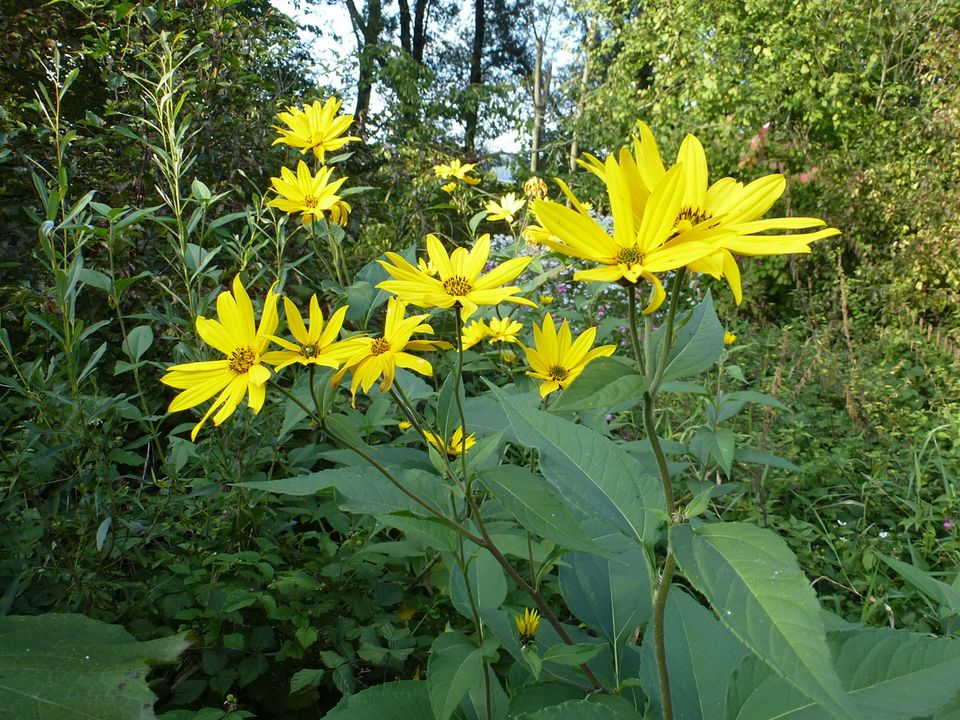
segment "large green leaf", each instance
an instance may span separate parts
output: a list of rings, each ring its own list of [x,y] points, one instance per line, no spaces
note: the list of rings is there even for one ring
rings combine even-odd
[[[433,720],[433,714],[426,682],[410,681],[402,681],[377,685],[343,699],[336,707],[324,716],[325,720]]]
[[[467,619],[473,620],[473,610],[497,610],[505,600],[508,588],[504,572],[499,563],[488,550],[478,548],[468,560],[466,577],[451,556],[447,556],[446,560],[450,568],[450,588],[451,600],[458,611]]]
[[[907,720],[931,715],[956,697],[960,675],[960,648],[955,641],[901,631],[876,628],[859,628],[851,631],[829,633],[829,643],[841,682],[856,710],[856,716],[873,720]],[[730,688],[727,718],[734,720],[760,720],[776,718],[795,720],[816,720],[825,716],[825,710],[790,686],[768,667],[751,658],[738,669]]]
[[[189,646],[183,634],[140,643],[122,628],[74,614],[48,614],[27,617],[11,616],[0,618],[0,718],[7,720],[151,720],[155,717],[152,707],[156,697],[144,682],[150,665],[173,662]]]
[[[531,713],[517,716],[517,720],[635,720],[643,718],[638,712],[623,712],[595,701],[585,700],[571,700],[561,704],[547,707]]]
[[[428,687],[430,702],[435,720],[448,720],[464,697],[478,680],[482,680],[484,650],[464,635],[454,632],[447,632],[437,637],[432,646],[428,662]]]
[[[898,573],[902,578],[915,587],[934,602],[947,609],[951,614],[960,613],[960,589],[933,578],[930,574],[915,566],[895,559],[877,552],[877,557]]]
[[[606,409],[610,412],[631,407],[641,400],[648,386],[647,379],[633,367],[613,358],[597,358],[588,364],[581,373],[563,392],[550,407],[551,411],[560,411]]]
[[[722,352],[724,331],[715,311],[711,294],[709,290],[703,300],[691,311],[679,320],[680,329],[676,331],[674,344],[669,353],[667,363],[662,375],[662,381],[697,375],[709,369],[717,360]],[[664,339],[664,328],[660,328],[654,335],[655,357],[659,357]]]
[[[651,570],[645,552],[639,547],[633,547],[608,559],[593,554],[571,553],[564,557],[565,563],[560,569],[559,576],[561,591],[568,606],[577,618],[618,647],[622,647],[622,640],[639,626],[649,620],[652,610]]]
[[[735,636],[786,680],[825,708],[833,716],[853,720],[856,716],[834,669],[816,596],[799,567],[795,557],[781,538],[771,531],[744,523],[719,523],[701,526],[695,531],[688,525],[674,526],[671,531],[671,547],[683,572],[696,589],[703,593],[717,612],[721,621]]]
[[[342,496],[339,503],[342,509],[352,512],[378,515],[401,511],[406,511],[419,515],[429,514],[425,507],[414,500],[388,480],[380,471],[371,466],[353,466],[335,468],[293,477],[269,481],[253,481],[236,484],[240,486],[280,494],[299,496],[308,496],[328,488],[335,488]],[[427,471],[394,467],[387,470],[406,488],[439,512],[443,511],[445,500],[442,485],[436,475]]]
[[[553,492],[541,477],[524,468],[516,466],[501,466],[492,470],[481,472],[480,480],[494,495],[508,512],[515,517],[521,526],[530,532],[553,542],[564,548],[602,554],[607,552],[589,537],[576,520],[562,497]]]
[[[562,497],[568,498],[582,512],[643,542],[650,543],[656,539],[665,510],[661,487],[657,481],[643,469],[638,461],[607,438],[588,428],[525,405],[491,384],[491,389],[505,413],[511,440],[539,451],[541,471]]]
[[[713,614],[679,588],[673,588],[668,596],[664,625],[667,662],[674,716],[686,720],[716,720],[723,717],[728,686],[733,672],[748,651],[716,618]],[[652,626],[648,626],[643,647],[643,663],[641,667],[642,686],[655,710],[661,712],[659,677],[656,665]]]

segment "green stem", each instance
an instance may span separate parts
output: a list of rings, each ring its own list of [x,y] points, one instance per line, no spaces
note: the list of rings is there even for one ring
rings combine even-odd
[[[461,422],[461,442],[466,445],[467,429],[465,413],[461,396],[463,385],[463,341],[462,337],[463,329],[463,322],[459,308],[455,304],[454,311],[456,322],[456,331],[458,358],[454,390],[455,398]],[[462,466],[463,480],[469,495],[471,483],[468,478],[467,467],[467,454],[461,446],[460,458]]]
[[[653,611],[654,617],[654,633],[655,653],[659,680],[663,719],[672,720],[673,716],[671,691],[666,658],[664,630],[664,617],[667,598],[676,564],[673,554],[668,551],[662,577],[655,594]]]
[[[670,302],[664,326],[664,337],[659,360],[649,389],[650,395],[655,397],[666,368],[670,350],[673,342],[673,332],[677,310],[679,305],[680,291],[685,281],[686,267],[677,269],[672,285]]]
[[[636,286],[632,284],[628,286],[628,295],[629,301],[628,306],[629,316],[630,336],[634,357],[638,370],[642,373],[646,373],[644,359],[641,349],[638,330],[637,315],[637,307]]]

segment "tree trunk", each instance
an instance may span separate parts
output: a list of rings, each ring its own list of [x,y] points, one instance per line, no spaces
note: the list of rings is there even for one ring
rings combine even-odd
[[[543,63],[544,43],[543,38],[537,37],[535,41],[536,51],[534,74],[533,102],[534,120],[531,143],[530,173],[534,174],[538,173],[540,145],[546,107],[549,96],[552,70],[550,62],[544,71]]]
[[[577,163],[576,163],[579,152],[578,140],[579,134],[578,124],[583,114],[583,110],[586,98],[590,73],[590,54],[593,37],[589,30],[589,26],[585,25],[587,40],[585,44],[584,64],[579,85],[579,94],[573,120],[574,121],[568,166],[570,173],[575,171]]]
[[[411,17],[410,8],[408,0],[398,0],[400,20],[400,40],[401,48],[408,53],[412,55],[411,30]]]
[[[424,53],[426,42],[426,25],[429,7],[429,0],[415,0],[414,11],[413,39],[412,44],[412,54],[415,61],[422,65],[424,61]]]
[[[472,49],[468,96],[464,111],[465,127],[465,136],[464,143],[465,151],[471,155],[474,151],[478,124],[479,102],[479,91],[482,84],[482,59],[485,29],[485,19],[484,0],[475,0],[475,30]]]
[[[361,16],[352,0],[347,0],[348,9],[355,29],[362,40],[362,45],[358,48],[359,66],[357,100],[354,116],[357,132],[362,136],[369,110],[374,78],[375,59],[383,26],[382,0],[367,0],[365,16]]]

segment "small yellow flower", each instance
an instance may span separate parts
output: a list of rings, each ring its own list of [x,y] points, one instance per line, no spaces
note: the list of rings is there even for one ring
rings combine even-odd
[[[468,185],[477,185],[481,180],[469,174],[477,165],[473,163],[463,164],[458,159],[454,159],[448,164],[439,164],[433,166],[433,170],[436,177],[446,180],[460,181]]]
[[[514,193],[509,193],[501,197],[500,203],[491,200],[486,203],[487,220],[492,221],[503,220],[509,224],[513,223],[515,217],[527,202],[523,198],[517,199]]]
[[[515,353],[509,350],[503,350],[501,353],[501,358],[503,362],[509,365],[513,365],[516,361],[517,357]]]
[[[521,645],[525,647],[535,642],[537,632],[540,620],[540,614],[535,610],[530,608],[526,608],[523,616],[519,615],[515,616],[515,622],[518,632]]]
[[[463,429],[461,425],[454,432],[448,445],[444,446],[443,440],[436,434],[428,430],[424,431],[427,441],[436,449],[440,452],[444,452],[451,457],[456,457],[469,450],[476,442],[475,435],[472,433],[464,439],[463,434]]]
[[[548,240],[558,241],[559,239],[541,226],[536,224],[531,224],[522,230],[521,235],[528,245],[533,246],[546,245]]]
[[[344,366],[333,376],[331,383],[336,386],[348,370],[352,375],[351,388],[354,404],[357,389],[361,388],[366,393],[381,376],[380,391],[385,393],[392,387],[397,367],[408,369],[426,376],[432,376],[432,367],[427,360],[410,354],[407,350],[428,351],[440,348],[448,349],[452,346],[445,341],[411,340],[412,334],[433,333],[431,326],[422,322],[430,316],[425,314],[405,318],[406,303],[392,297],[388,302],[386,317],[382,336],[377,338],[363,337],[350,339],[352,352],[344,359]]]
[[[464,350],[468,349],[480,342],[489,334],[489,329],[483,320],[476,320],[467,324],[463,329],[461,339],[462,345]]]
[[[277,294],[268,291],[259,327],[257,329],[252,305],[238,274],[233,281],[232,292],[221,292],[217,299],[217,321],[200,316],[196,321],[197,334],[207,343],[225,355],[226,359],[187,363],[171,366],[160,380],[164,384],[183,391],[170,403],[169,412],[175,412],[191,408],[216,395],[216,399],[190,433],[194,441],[201,428],[214,412],[213,423],[218,426],[232,414],[246,393],[249,406],[256,415],[262,407],[265,399],[265,385],[272,373],[263,363],[263,355],[278,324],[276,305]]]
[[[543,294],[539,296],[539,301],[541,305],[546,306],[550,304],[555,300],[554,296],[547,294]]]
[[[542,178],[536,176],[532,176],[524,183],[524,192],[527,197],[541,199],[546,197],[548,190],[546,183]]]
[[[423,308],[443,308],[460,307],[462,320],[466,321],[477,309],[479,305],[495,305],[505,301],[535,307],[531,301],[515,295],[521,289],[514,285],[499,287],[502,283],[511,281],[521,273],[533,258],[521,257],[505,261],[485,275],[481,275],[490,253],[490,235],[481,235],[470,252],[463,248],[457,248],[449,255],[439,239],[429,234],[426,238],[428,257],[438,273],[435,277],[413,266],[403,256],[387,251],[386,256],[390,262],[378,261],[394,279],[378,283],[377,288],[393,293],[406,302]]]
[[[406,420],[401,420],[398,424],[399,430],[404,431],[409,430],[412,425],[410,421]]]
[[[507,318],[494,318],[489,321],[488,337],[487,339],[489,343],[518,343],[518,338],[517,334],[524,328],[520,322]]]
[[[448,193],[452,194],[458,187],[456,181],[452,181],[441,186],[441,190]]]
[[[587,328],[574,342],[567,320],[564,320],[558,332],[551,315],[547,314],[544,318],[542,329],[533,323],[534,348],[524,348],[528,362],[532,369],[527,375],[541,380],[540,395],[544,397],[558,389],[565,389],[582,371],[589,362],[598,357],[604,357],[612,355],[615,349],[615,345],[606,345],[591,349],[596,335],[596,327]]]
[[[267,204],[289,213],[302,213],[303,224],[309,224],[322,217],[325,212],[329,212],[332,219],[340,224],[344,224],[351,207],[335,193],[347,178],[342,178],[329,183],[333,171],[332,167],[321,168],[316,175],[312,174],[306,163],[300,160],[296,174],[286,167],[281,169],[281,178],[270,178],[274,189],[280,196]]]
[[[283,350],[264,353],[262,360],[274,366],[277,372],[295,362],[304,365],[315,364],[337,369],[346,356],[352,353],[351,341],[337,342],[348,306],[341,307],[330,317],[325,326],[323,315],[316,295],[314,293],[309,302],[309,330],[305,325],[297,307],[289,298],[283,297],[287,324],[297,343],[271,335],[272,340],[281,346]]]
[[[291,106],[284,112],[279,113],[278,117],[288,128],[274,127],[281,135],[273,144],[283,143],[301,149],[301,154],[312,150],[319,163],[325,162],[325,152],[339,150],[349,142],[360,141],[359,137],[343,135],[347,130],[353,121],[353,115],[343,115],[336,117],[342,103],[339,99],[331,97],[323,105],[318,101],[307,105],[302,109]]]
[[[730,332],[725,332],[723,338],[723,342],[725,346],[733,345],[736,341],[737,337],[734,333]]]

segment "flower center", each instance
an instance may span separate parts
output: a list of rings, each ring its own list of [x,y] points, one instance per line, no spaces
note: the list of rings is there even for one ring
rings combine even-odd
[[[628,265],[639,264],[643,265],[644,255],[636,245],[629,248],[621,248],[616,254],[615,259],[618,264],[624,264]]]
[[[312,209],[316,208],[319,203],[319,199],[311,195],[306,195],[303,200],[304,207],[308,209]]]
[[[301,353],[304,357],[309,358],[315,357],[318,353],[317,346],[312,344],[309,344],[301,346]]]
[[[445,293],[452,296],[459,297],[465,296],[471,292],[473,288],[472,284],[465,278],[459,275],[455,275],[445,280],[444,279],[442,286]]]
[[[231,354],[229,358],[228,366],[231,371],[237,374],[243,374],[256,364],[257,360],[256,352],[250,347],[241,347],[235,349]]]
[[[372,341],[370,351],[372,355],[377,356],[382,354],[390,350],[390,343],[384,338],[378,338]]]
[[[687,206],[680,209],[674,224],[674,228],[677,233],[690,229],[711,218],[712,216],[702,208],[695,208]]]
[[[549,369],[548,374],[550,378],[555,381],[560,382],[565,381],[569,374],[569,371],[565,368],[561,366],[555,366]]]

